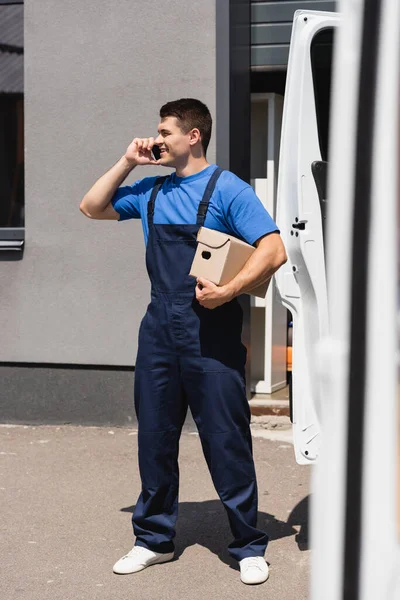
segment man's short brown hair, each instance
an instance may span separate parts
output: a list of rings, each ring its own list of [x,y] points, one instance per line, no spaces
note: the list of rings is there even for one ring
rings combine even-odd
[[[169,102],[162,106],[160,110],[160,116],[163,120],[168,117],[176,117],[183,133],[187,133],[194,128],[199,129],[201,136],[201,142],[205,155],[210,141],[212,129],[212,118],[209,110],[206,105],[197,99],[187,98],[181,99]]]

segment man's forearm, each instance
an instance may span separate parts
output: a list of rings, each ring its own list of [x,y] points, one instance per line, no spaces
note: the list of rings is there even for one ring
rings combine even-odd
[[[104,211],[110,202],[116,191],[136,165],[133,161],[128,161],[124,155],[120,160],[108,171],[101,177],[96,182],[83,198],[80,207],[81,211],[90,216],[94,216]]]
[[[252,268],[252,266],[246,265],[242,270],[232,281],[227,284],[227,288],[231,290],[232,297],[236,297],[242,294],[249,292],[263,284],[271,278],[277,269],[278,268],[269,268],[267,272],[264,268],[260,274],[259,273],[258,269]]]
[[[272,251],[270,247],[260,244],[238,275],[225,286],[232,296],[236,297],[244,293],[251,291],[269,280],[281,265],[285,263],[287,259],[283,244],[278,244]]]

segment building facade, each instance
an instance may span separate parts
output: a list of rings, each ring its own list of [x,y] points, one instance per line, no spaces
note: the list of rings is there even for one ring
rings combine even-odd
[[[138,328],[148,302],[150,290],[144,263],[144,244],[140,222],[117,223],[87,220],[79,211],[80,199],[97,179],[120,158],[133,137],[155,135],[160,105],[180,97],[197,97],[207,104],[214,118],[214,132],[207,158],[250,182],[251,174],[251,93],[283,93],[293,12],[300,8],[334,10],[334,1],[275,2],[211,0],[196,3],[174,0],[164,3],[133,0],[70,2],[40,1],[11,2],[0,0],[0,79],[2,187],[0,220],[0,422],[55,422],[129,424],[134,422],[133,385]],[[155,168],[136,168],[126,183],[158,172]],[[249,311],[248,299],[244,301],[245,311]]]

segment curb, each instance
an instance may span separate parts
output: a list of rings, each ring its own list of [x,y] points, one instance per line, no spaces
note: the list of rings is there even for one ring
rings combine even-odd
[[[249,401],[251,416],[282,416],[289,417],[290,413],[289,400],[280,400],[264,399],[254,398]]]

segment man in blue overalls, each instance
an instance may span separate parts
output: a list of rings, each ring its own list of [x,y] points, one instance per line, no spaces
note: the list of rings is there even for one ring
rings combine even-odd
[[[178,507],[178,450],[180,434],[189,405],[198,429],[205,457],[217,492],[226,510],[234,539],[227,550],[240,563],[241,579],[244,583],[261,583],[268,578],[268,565],[263,558],[269,537],[257,527],[257,485],[252,452],[249,405],[246,398],[245,381],[246,350],[241,341],[242,312],[236,297],[266,281],[287,259],[277,227],[249,185],[233,174],[207,162],[206,153],[211,135],[212,119],[206,106],[196,99],[182,99],[168,103],[161,108],[157,138],[135,138],[122,158],[98,180],[82,200],[80,210],[90,218],[123,220],[141,218],[147,247],[146,264],[151,283],[151,300],[140,328],[135,375],[135,404],[138,421],[139,464],[142,488],[132,519],[136,540],[133,549],[114,565],[114,572],[122,574],[137,572],[153,564],[171,561],[174,555],[174,539]],[[201,225],[233,235],[255,246],[256,250],[241,272],[229,284],[219,287],[204,279],[195,280],[188,275],[195,252],[197,231]],[[164,178],[147,177],[129,186],[119,187],[136,165],[159,165],[175,168],[175,172]],[[160,149],[160,158],[156,160],[152,151],[156,144]]]

